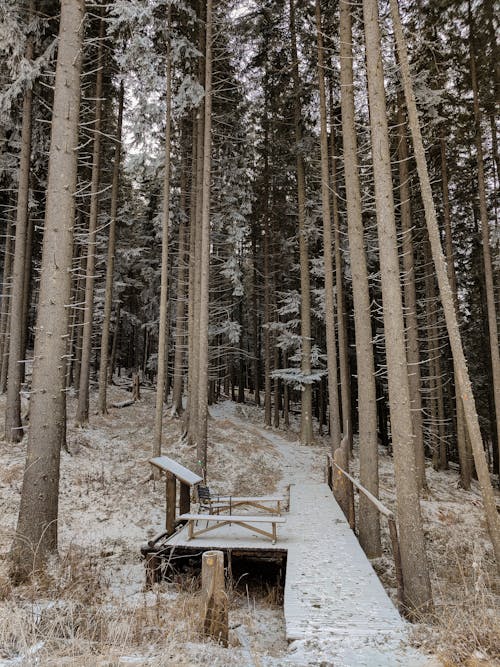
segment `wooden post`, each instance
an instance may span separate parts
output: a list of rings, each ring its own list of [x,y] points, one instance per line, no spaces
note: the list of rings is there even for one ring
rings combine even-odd
[[[179,510],[180,515],[190,512],[190,486],[185,483],[181,481],[180,484]]]
[[[175,530],[176,499],[176,477],[171,472],[167,471],[166,474],[166,531],[168,535],[172,535]]]
[[[393,554],[395,566],[395,570],[397,585],[397,593],[398,605],[400,612],[403,612],[405,606],[403,577],[401,559],[397,528],[394,517],[388,517],[388,523]]]
[[[355,526],[354,505],[354,496],[352,483],[346,478],[341,470],[336,467],[333,473],[333,492],[335,497],[346,517],[350,526],[353,531]],[[333,455],[333,460],[341,469],[346,470],[348,466],[348,458],[349,456],[347,447],[343,446],[336,449]]]
[[[228,642],[228,611],[227,596],[225,591],[224,574],[224,555],[222,551],[208,551],[203,554],[202,559],[203,628],[204,634],[211,637],[227,648]]]
[[[138,372],[132,375],[132,397],[133,401],[135,401],[140,400],[141,396],[140,395],[140,377]]]

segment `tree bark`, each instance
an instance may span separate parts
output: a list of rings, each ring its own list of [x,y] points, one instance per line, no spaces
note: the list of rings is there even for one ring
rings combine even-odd
[[[106,270],[105,295],[104,311],[101,338],[101,347],[99,374],[99,386],[98,409],[101,414],[107,414],[107,394],[109,350],[109,340],[113,298],[114,269],[115,261],[116,230],[121,160],[121,146],[124,94],[124,85],[122,80],[120,84],[118,107],[118,113],[113,168],[110,217]]]
[[[2,283],[2,306],[0,318],[0,394],[5,392],[7,387],[7,376],[9,353],[9,329],[11,294],[12,262],[13,255],[12,250],[13,243],[12,236],[12,221],[10,216],[7,221],[7,226],[5,234],[4,257]]]
[[[337,200],[338,188],[336,143],[334,123],[333,90],[330,84],[330,136],[332,199],[332,215],[334,230],[335,276],[335,283],[337,300],[338,342],[341,395],[342,419],[343,436],[349,439],[349,452],[352,452],[353,440],[353,431],[351,421],[351,388],[349,364],[347,324],[347,318],[345,306],[344,274],[340,234],[340,219]]]
[[[187,169],[187,157],[184,148],[183,153],[181,169],[180,200],[180,206],[181,220],[179,225],[178,240],[178,262],[177,285],[177,297],[175,323],[175,349],[173,379],[172,402],[171,415],[180,415],[183,410],[182,400],[183,380],[183,370],[185,327],[185,320],[186,264],[186,221],[185,223],[186,211]]]
[[[421,393],[420,355],[418,338],[417,301],[416,296],[411,204],[410,199],[410,178],[408,164],[409,157],[407,140],[405,130],[405,117],[401,95],[398,95],[398,109],[397,113],[398,135],[398,158],[401,228],[403,239],[402,247],[404,278],[404,295],[407,357],[413,433],[415,454],[419,483],[422,488],[426,486],[424,444],[423,439]]]
[[[291,44],[292,72],[294,103],[294,116],[297,188],[299,251],[300,259],[300,280],[301,302],[300,312],[301,318],[301,373],[306,378],[311,375],[311,321],[310,288],[309,254],[306,223],[305,206],[306,188],[304,162],[302,154],[302,145],[300,85],[298,63],[295,20],[295,0],[290,0],[290,22]],[[312,415],[312,384],[308,381],[303,384],[301,394],[301,414],[300,441],[304,444],[312,444],[313,440]],[[338,425],[338,409],[337,411],[337,427]]]
[[[320,102],[320,132],[321,154],[321,186],[323,229],[323,247],[324,269],[326,342],[327,352],[328,386],[331,449],[332,453],[340,446],[341,434],[340,427],[339,398],[337,372],[337,350],[335,330],[335,306],[333,272],[333,255],[332,248],[333,244],[331,224],[330,197],[330,175],[329,170],[327,124],[325,80],[324,73],[324,56],[320,4],[320,0],[316,0],[316,23],[318,62],[318,78]]]
[[[445,236],[445,248],[448,279],[450,283],[457,320],[459,319],[459,314],[457,294],[457,283],[454,262],[454,254],[452,237],[447,164],[445,138],[441,134],[440,141],[443,210],[443,221]],[[463,406],[458,389],[457,373],[454,365],[454,381],[455,393],[457,446],[459,458],[461,484],[464,489],[469,489],[471,481],[471,454],[465,427]]]
[[[397,500],[397,512],[406,603],[409,609],[422,611],[432,606],[432,598],[419,499],[419,493],[413,437],[410,397],[404,329],[402,297],[400,284],[399,263],[391,168],[380,32],[377,0],[363,0],[363,7],[372,152],[382,291],[384,327],[385,331],[390,411]]]
[[[103,46],[105,23],[101,17],[100,21],[95,94],[95,112],[91,184],[89,226],[87,248],[87,258],[85,288],[85,303],[82,339],[82,351],[79,384],[78,401],[75,421],[78,426],[83,426],[89,422],[89,399],[90,365],[92,349],[92,342],[96,253],[97,224],[99,211],[99,197],[101,150],[102,101],[103,81]]]
[[[200,333],[199,344],[198,399],[197,432],[197,450],[198,464],[204,477],[206,477],[208,436],[207,428],[208,410],[209,341],[208,337],[209,317],[210,242],[210,205],[211,183],[211,133],[212,111],[212,0],[207,0],[206,7],[206,22],[205,81],[204,135],[203,158],[202,191],[201,257],[200,270],[200,308],[199,329]]]
[[[167,13],[168,37],[167,42],[166,65],[166,111],[164,176],[163,187],[162,233],[161,276],[159,321],[157,378],[154,431],[153,450],[153,457],[161,456],[161,446],[163,419],[163,407],[165,399],[165,387],[168,364],[168,330],[167,311],[168,289],[168,252],[170,205],[171,139],[171,105],[172,71],[171,48],[171,6],[169,3]]]
[[[495,407],[496,431],[499,435],[497,445],[500,450],[500,353],[495,301],[495,295],[489,235],[490,229],[487,204],[481,125],[482,115],[479,102],[476,65],[474,27],[470,0],[468,1],[469,29],[470,68],[473,94],[474,122],[477,167],[478,175],[478,191],[484,271],[488,327],[490,348],[490,356],[492,375],[493,402]]]
[[[348,0],[340,0],[340,38],[341,102],[343,137],[343,147],[346,193],[348,231],[351,265],[354,311],[358,388],[360,479],[362,485],[375,496],[379,494],[378,477],[377,404],[371,326],[369,286],[364,237],[357,153],[352,63],[353,59],[351,11]],[[359,539],[367,555],[376,557],[381,553],[379,513],[370,502],[360,497],[359,524]]]
[[[6,411],[5,412],[5,437],[8,442],[19,442],[24,436],[21,419],[21,401],[20,392],[23,374],[23,320],[24,316],[23,299],[25,288],[26,241],[27,241],[29,210],[28,212],[32,123],[32,89],[29,85],[25,92],[23,102],[21,143],[17,203],[15,245],[11,290],[10,324]],[[29,35],[25,55],[28,62],[33,59],[33,38]],[[35,2],[31,0],[29,7],[29,17],[33,16],[35,9]]]
[[[461,340],[451,287],[448,279],[445,260],[442,249],[439,230],[420,127],[416,103],[410,71],[407,49],[402,27],[397,0],[390,0],[390,6],[409,120],[422,195],[428,232],[436,274],[458,381],[458,389],[461,395],[467,427],[471,443],[477,473],[482,495],[486,519],[494,550],[498,570],[500,571],[500,518],[497,511],[481,435],[469,374]]]
[[[61,12],[49,159],[47,194],[40,282],[40,292],[36,330],[27,457],[23,481],[18,522],[11,552],[13,578],[19,580],[43,568],[47,557],[57,551],[57,531],[61,430],[64,425],[65,401],[65,361],[70,291],[77,162],[82,34],[84,0],[64,0],[61,4]]]

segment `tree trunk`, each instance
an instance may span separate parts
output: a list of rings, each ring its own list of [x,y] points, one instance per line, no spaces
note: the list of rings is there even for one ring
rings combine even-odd
[[[332,206],[334,233],[335,273],[335,281],[337,300],[338,342],[341,395],[342,419],[343,436],[349,439],[349,451],[352,452],[353,440],[353,430],[351,422],[351,388],[349,364],[347,324],[347,318],[345,306],[344,275],[340,236],[340,219],[337,200],[338,187],[337,182],[337,161],[334,122],[333,88],[330,84],[330,135],[332,198]]]
[[[106,270],[105,295],[104,311],[101,338],[101,347],[99,374],[99,388],[98,409],[101,414],[107,414],[107,390],[108,378],[109,340],[113,298],[114,270],[115,259],[116,229],[121,159],[121,144],[124,96],[124,85],[122,80],[120,84],[118,107],[118,114],[112,180],[111,205]]]
[[[77,425],[83,426],[89,422],[89,399],[90,365],[92,349],[92,336],[93,324],[96,251],[97,224],[99,209],[99,198],[101,146],[102,102],[103,78],[103,59],[105,22],[101,17],[100,22],[95,95],[96,100],[95,112],[91,184],[89,226],[87,248],[87,258],[85,288],[85,304],[82,343],[82,351],[77,409],[75,421]]]
[[[8,442],[19,442],[24,436],[21,419],[21,400],[20,393],[24,363],[22,347],[24,310],[23,305],[26,253],[26,245],[28,229],[28,216],[30,166],[32,123],[32,89],[30,85],[25,92],[23,102],[21,146],[18,187],[14,263],[13,267],[11,290],[10,324],[7,390],[7,398],[5,416],[5,437]],[[29,63],[33,57],[33,40],[31,35],[28,39],[25,56]],[[33,16],[35,9],[35,2],[31,0],[29,7],[29,17]]]
[[[478,175],[478,192],[481,227],[481,232],[484,268],[484,275],[486,294],[486,301],[492,375],[493,400],[495,408],[496,431],[499,436],[497,446],[500,446],[500,353],[495,301],[495,295],[489,235],[490,231],[485,183],[484,162],[483,154],[481,124],[482,116],[479,103],[476,67],[474,28],[470,0],[468,1],[469,28],[470,68],[473,93],[474,120],[476,156]],[[495,472],[500,473],[500,469]]]
[[[23,481],[18,522],[11,553],[13,579],[20,580],[43,568],[47,557],[57,551],[57,531],[61,430],[64,425],[65,401],[65,357],[68,326],[68,309],[71,287],[71,272],[75,200],[80,92],[80,78],[84,0],[65,0],[61,5],[61,11],[52,121],[43,247],[40,277],[40,292],[36,330],[27,457]]]
[[[339,447],[341,438],[337,370],[337,351],[335,331],[335,301],[334,297],[332,237],[330,203],[330,177],[329,168],[325,82],[324,71],[324,56],[320,4],[320,0],[316,0],[316,24],[318,59],[318,77],[320,100],[320,128],[321,150],[321,186],[323,229],[323,242],[326,338],[327,356],[329,408],[331,449],[332,453]],[[322,416],[320,414],[320,426]]]
[[[171,48],[171,28],[172,22],[171,15],[172,9],[169,3],[167,13],[167,28],[168,32],[166,62],[166,105],[165,154],[163,189],[162,232],[161,278],[159,319],[157,378],[153,451],[153,457],[161,456],[161,446],[163,418],[163,406],[165,399],[165,387],[168,364],[168,324],[167,311],[168,289],[168,253],[169,231],[170,201],[171,143],[171,105],[172,71]]]
[[[357,152],[352,64],[353,58],[351,13],[349,1],[340,0],[340,38],[341,102],[348,231],[351,265],[354,311],[358,388],[360,483],[378,498],[378,479],[377,405],[371,327],[369,287],[361,207],[361,201]],[[381,554],[379,513],[372,504],[360,496],[359,539],[367,555],[375,557]]]
[[[454,255],[452,237],[448,177],[445,137],[441,134],[440,141],[443,210],[443,221],[445,236],[445,244],[447,271],[448,279],[450,283],[457,320],[459,319],[459,314],[457,294],[457,283],[454,262]],[[457,371],[454,364],[454,379],[455,395],[457,447],[459,456],[461,485],[465,489],[469,489],[471,481],[471,456],[469,452],[469,444],[466,435],[463,406],[458,389]]]
[[[302,140],[300,86],[296,38],[295,17],[295,0],[290,0],[290,22],[291,44],[292,74],[294,97],[294,115],[297,186],[298,222],[300,267],[301,305],[300,311],[301,319],[301,373],[306,378],[311,375],[311,320],[309,256],[306,222],[305,208],[306,188],[304,163],[301,144]],[[300,441],[304,444],[312,444],[313,440],[312,415],[312,384],[307,380],[302,386],[301,397],[301,414]]]
[[[12,259],[13,255],[12,250],[12,221],[10,216],[7,221],[7,226],[5,234],[4,255],[2,285],[2,293],[0,323],[0,393],[4,393],[6,390],[9,353],[9,324],[11,284],[12,264]]]
[[[208,436],[207,429],[208,408],[207,404],[208,392],[209,348],[208,330],[209,324],[209,289],[210,267],[210,205],[211,183],[211,138],[212,106],[212,0],[207,0],[206,7],[206,22],[205,83],[204,135],[203,158],[202,191],[201,259],[200,268],[200,309],[199,328],[200,334],[199,345],[198,399],[197,432],[197,451],[198,463],[205,478],[206,477]]]
[[[181,220],[179,225],[178,240],[178,262],[177,285],[177,297],[175,323],[175,349],[173,379],[172,406],[171,415],[180,415],[183,410],[182,400],[183,380],[183,368],[185,336],[185,304],[186,282],[186,252],[185,248],[186,226],[185,220],[186,212],[187,170],[187,156],[183,148],[183,153],[181,169],[180,200],[180,206]]]
[[[413,248],[412,216],[410,198],[410,178],[408,164],[408,148],[405,130],[405,115],[403,109],[403,100],[400,93],[398,100],[397,122],[398,126],[398,160],[401,226],[403,240],[402,247],[404,279],[404,294],[406,337],[406,341],[413,435],[418,478],[421,487],[426,487],[424,444],[423,439],[421,393],[420,357],[418,337],[417,303],[415,281],[415,272]]]
[[[374,176],[377,225],[378,231],[384,326],[385,331],[391,426],[395,473],[398,523],[406,603],[410,610],[423,610],[432,606],[432,598],[420,506],[415,453],[414,449],[409,385],[405,341],[402,297],[400,284],[399,263],[393,194],[384,81],[381,52],[381,43],[377,0],[363,0],[363,6],[373,168]]]
[[[442,250],[439,230],[420,127],[416,103],[410,71],[407,49],[402,27],[397,0],[389,0],[404,90],[422,195],[429,237],[436,274],[458,381],[458,389],[461,395],[465,418],[473,452],[475,464],[482,495],[486,519],[494,550],[498,570],[500,570],[500,518],[497,511],[481,435],[469,374],[461,340],[451,287],[447,276],[445,259]]]

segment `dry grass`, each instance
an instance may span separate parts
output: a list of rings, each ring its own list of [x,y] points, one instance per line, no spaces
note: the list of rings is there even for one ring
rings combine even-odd
[[[463,541],[459,548],[449,547],[440,556],[439,562],[433,562],[433,585],[436,604],[433,613],[422,619],[422,624],[415,629],[414,636],[427,649],[437,654],[447,667],[454,667],[460,665],[474,666],[485,665],[491,666],[500,665],[500,623],[498,585],[495,572],[495,565],[492,559],[485,557],[482,549],[464,537]]]
[[[128,599],[125,592],[117,596],[103,556],[72,546],[57,563],[50,568],[46,576],[23,586],[8,589],[0,605],[0,664],[44,667],[64,665],[86,667],[122,665],[132,657],[140,664],[179,667],[205,664],[204,656],[214,654],[207,660],[214,665],[230,665],[233,658],[224,650],[200,635],[201,615],[200,579],[197,574],[178,575],[172,582],[155,585],[154,589]],[[244,626],[258,636],[260,631],[256,619],[261,613],[257,608],[275,606],[280,596],[273,587],[250,591],[229,585],[227,590],[233,628]],[[241,647],[239,632],[230,631],[230,646],[237,650]]]

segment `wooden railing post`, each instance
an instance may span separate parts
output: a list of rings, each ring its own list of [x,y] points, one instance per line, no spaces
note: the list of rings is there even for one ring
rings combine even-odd
[[[397,592],[398,606],[401,613],[405,609],[403,574],[397,527],[394,516],[390,516],[388,519],[389,530],[392,547],[397,585]]]
[[[202,583],[203,605],[203,628],[204,634],[211,637],[227,648],[228,642],[228,611],[227,596],[225,591],[224,572],[224,555],[222,551],[206,551],[202,557]]]

